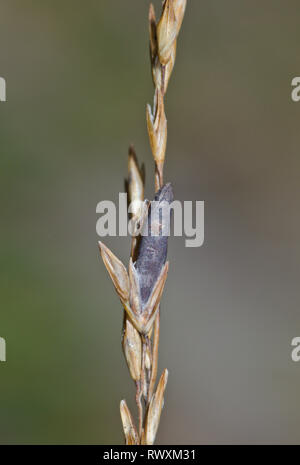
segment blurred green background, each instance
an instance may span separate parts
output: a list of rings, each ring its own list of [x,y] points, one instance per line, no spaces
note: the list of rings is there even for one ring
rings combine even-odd
[[[154,98],[148,56],[147,0],[51,0],[1,0],[0,12],[0,73],[7,81],[7,103],[0,103],[0,275],[0,335],[7,341],[7,362],[0,364],[0,443],[87,443],[114,444],[123,443],[118,404],[125,397],[134,410],[134,390],[121,351],[122,310],[97,250],[96,205],[101,200],[117,200],[126,174],[128,144],[134,143],[140,160],[146,163],[147,197],[153,196],[153,167],[145,122],[145,105]],[[168,367],[170,375],[158,439],[159,444],[270,443],[300,443],[300,364],[291,362],[291,339],[300,335],[299,244],[299,194],[300,104],[291,102],[291,79],[300,74],[300,3],[296,0],[209,0],[189,0],[179,41],[177,60],[165,103],[169,126],[166,179],[172,182],[177,200],[205,200],[205,244],[199,249],[184,248],[184,238],[171,238],[169,252],[171,266],[163,303],[159,369]],[[109,238],[105,242],[126,263],[129,256],[129,238]],[[157,11],[161,1],[154,1]]]

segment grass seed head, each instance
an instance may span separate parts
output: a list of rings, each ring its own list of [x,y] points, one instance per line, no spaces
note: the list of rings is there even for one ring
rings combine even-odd
[[[125,437],[126,445],[138,445],[139,443],[139,439],[137,431],[135,426],[133,420],[132,416],[125,400],[122,400],[120,404],[120,410],[123,427]]]
[[[131,213],[133,219],[137,219],[140,217],[144,198],[144,170],[143,165],[140,169],[137,159],[133,146],[131,146],[129,150],[128,165],[128,178],[127,182],[128,188],[129,200],[131,204]]]
[[[145,436],[146,444],[149,445],[155,444],[154,443],[157,432],[159,424],[164,401],[164,393],[166,388],[168,377],[168,371],[169,370],[165,369],[162,374],[158,384],[157,389],[150,402],[146,421]]]
[[[99,245],[101,256],[108,272],[112,280],[115,287],[116,291],[122,300],[128,301],[129,297],[129,279],[127,271],[125,267],[121,261],[113,254],[109,248],[99,241]]]
[[[155,161],[157,165],[163,165],[165,157],[166,146],[167,140],[167,121],[165,113],[164,106],[163,94],[161,89],[157,88],[155,94],[153,109],[153,113],[150,106],[151,105],[147,105],[147,113],[146,111],[148,133],[153,156]]]
[[[136,397],[139,419],[139,427],[137,431],[125,400],[121,401],[120,409],[126,445],[153,444],[157,433],[163,404],[168,375],[168,371],[164,370],[157,387],[153,395],[157,374],[159,337],[160,331],[160,303],[170,264],[166,263],[168,238],[162,234],[157,237],[148,234],[144,237],[143,229],[152,225],[157,232],[169,227],[170,211],[167,218],[162,213],[162,220],[152,220],[149,216],[151,212],[148,202],[144,200],[144,169],[140,168],[133,147],[129,148],[127,189],[130,201],[133,232],[142,233],[139,238],[133,237],[131,245],[131,255],[128,272],[122,263],[103,243],[99,242],[101,256],[125,310],[124,317],[122,345],[131,376],[136,384]],[[149,16],[150,54],[152,75],[155,88],[153,110],[147,105],[146,117],[150,144],[155,163],[155,185],[156,193],[155,200],[171,203],[173,199],[172,188],[170,184],[163,185],[163,171],[167,139],[167,122],[164,105],[164,98],[173,69],[176,57],[177,36],[180,30],[186,6],[187,0],[164,0],[162,14],[157,24],[153,4],[150,5]],[[145,411],[142,409],[145,402]]]
[[[142,347],[141,338],[138,332],[125,314],[124,322],[124,326],[122,342],[123,349],[124,353],[131,376],[134,381],[139,381],[141,376]]]
[[[160,19],[157,26],[157,31],[158,53],[159,59],[162,65],[166,65],[170,59],[172,47],[173,43],[177,36],[178,32],[178,23],[176,17],[174,6],[174,0],[166,0],[163,6],[163,11]]]

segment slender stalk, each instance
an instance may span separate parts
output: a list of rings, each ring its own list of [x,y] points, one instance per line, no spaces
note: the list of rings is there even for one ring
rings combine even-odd
[[[119,296],[124,309],[122,346],[129,370],[136,387],[136,400],[138,415],[138,429],[125,401],[121,401],[120,410],[126,444],[141,444],[150,445],[154,443],[159,424],[168,376],[168,370],[164,370],[155,390],[158,367],[158,354],[160,331],[160,303],[168,271],[168,261],[166,263],[167,239],[159,234],[143,234],[145,228],[148,233],[149,224],[161,232],[165,224],[171,220],[165,216],[157,223],[152,224],[151,208],[144,199],[144,169],[140,168],[133,147],[129,147],[129,153],[127,186],[130,202],[135,204],[131,212],[131,221],[134,226],[134,231],[139,231],[136,237],[132,237],[129,267],[128,273],[123,263],[103,244],[99,243],[101,255]],[[150,4],[149,21],[151,71],[155,90],[153,108],[147,105],[146,118],[150,144],[155,164],[154,182],[157,202],[172,202],[172,188],[170,184],[163,185],[163,176],[167,137],[167,121],[165,113],[164,99],[175,61],[178,36],[184,16],[187,0],[164,0],[161,17],[157,23],[153,5]],[[149,221],[144,223],[147,215]]]

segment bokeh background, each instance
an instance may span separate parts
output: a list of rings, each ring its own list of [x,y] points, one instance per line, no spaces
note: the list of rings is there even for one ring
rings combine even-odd
[[[119,414],[119,401],[125,397],[134,410],[134,389],[125,365],[120,343],[122,310],[97,250],[96,205],[101,200],[117,200],[126,174],[128,144],[134,143],[140,160],[146,163],[147,197],[153,196],[153,167],[145,123],[145,104],[152,101],[153,92],[148,57],[147,0],[44,0],[0,0],[0,75],[7,80],[7,103],[0,103],[0,335],[7,341],[7,363],[0,363],[0,443],[50,443],[117,444],[123,442]],[[169,252],[171,267],[163,300],[160,354],[160,372],[165,366],[171,371],[157,443],[161,444],[300,443],[300,365],[291,361],[291,338],[300,336],[299,245],[299,196],[300,104],[291,102],[291,79],[300,74],[300,4],[298,0],[208,0],[189,0],[179,41],[177,60],[165,103],[169,126],[166,178],[172,182],[177,200],[205,200],[205,244],[199,249],[184,248],[184,238],[171,238]],[[107,238],[106,242],[126,263],[129,256],[129,238]]]

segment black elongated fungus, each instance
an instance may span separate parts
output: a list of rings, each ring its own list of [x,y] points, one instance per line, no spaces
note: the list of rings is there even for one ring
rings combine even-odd
[[[148,218],[143,227],[139,245],[138,256],[135,265],[139,278],[140,292],[142,307],[145,306],[164,265],[167,257],[168,239],[168,233],[170,226],[170,210],[168,206],[173,200],[173,192],[171,184],[167,183],[156,194],[153,202],[151,202],[148,213]]]

